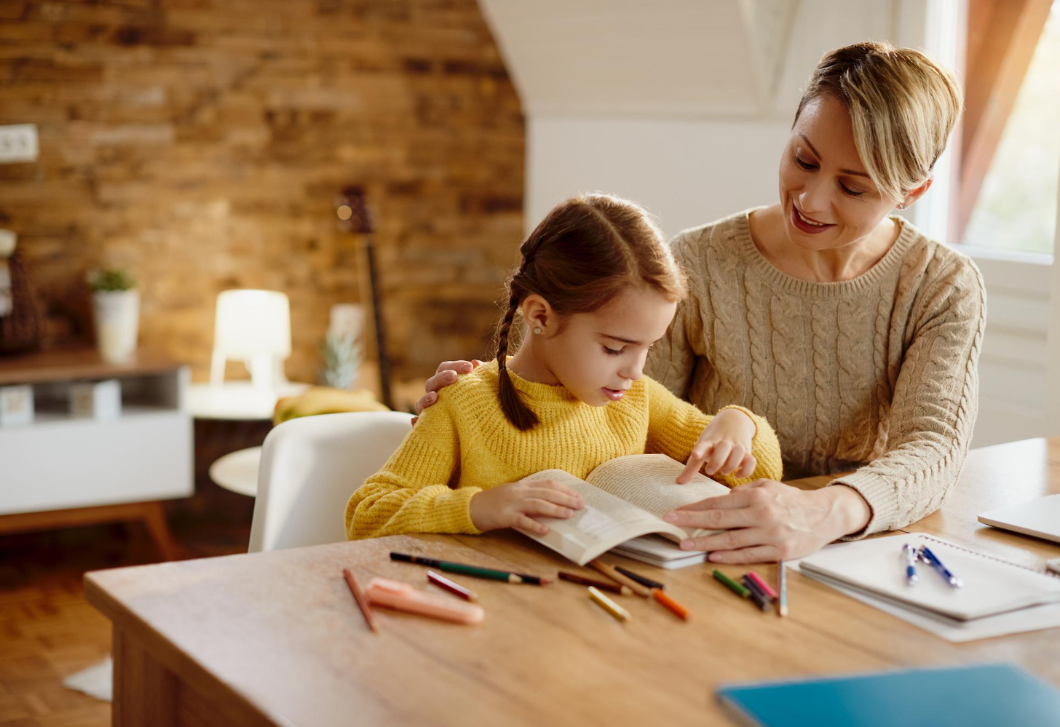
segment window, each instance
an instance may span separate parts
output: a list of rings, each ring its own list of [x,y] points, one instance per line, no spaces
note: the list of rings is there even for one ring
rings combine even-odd
[[[988,5],[984,0],[970,2],[969,42],[966,81],[968,102],[962,150],[961,190],[958,205],[958,229],[964,224],[963,243],[992,248],[1052,254],[1054,249],[1060,158],[1060,0],[1055,0],[1039,19],[1023,17],[1007,30],[1007,43],[1009,56],[988,47],[989,39],[976,46],[976,5]],[[1004,69],[993,79],[983,65],[1013,66],[1012,54],[1018,54],[1040,27],[1040,36],[1023,78],[1013,103],[1011,99],[1012,76],[1004,78]],[[1005,89],[995,87],[1006,83],[1010,86],[1007,118],[993,118],[994,125],[1003,127],[999,140],[991,144],[988,137],[998,138],[997,130],[990,131],[989,104],[1005,106]],[[992,91],[977,90],[974,85],[988,81],[996,85]],[[1024,12],[1033,14],[1033,0],[1023,0]],[[1014,11],[996,6],[990,9],[995,14]],[[975,119],[977,102],[986,109]],[[978,194],[970,193],[966,185],[978,186]],[[988,139],[976,139],[977,132]],[[975,163],[981,167],[976,176]]]

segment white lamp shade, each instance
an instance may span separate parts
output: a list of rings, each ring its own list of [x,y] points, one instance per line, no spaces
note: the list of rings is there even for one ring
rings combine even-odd
[[[282,359],[287,358],[291,352],[291,333],[289,300],[285,293],[261,290],[229,290],[219,294],[217,300],[214,339],[214,352],[222,352],[226,358],[247,359],[263,354]]]

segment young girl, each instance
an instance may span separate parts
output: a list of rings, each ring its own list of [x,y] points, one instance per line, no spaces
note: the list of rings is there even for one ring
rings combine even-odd
[[[611,196],[589,195],[568,200],[554,208],[521,245],[522,261],[508,282],[509,304],[498,330],[497,358],[444,389],[386,464],[350,497],[344,517],[349,539],[422,532],[474,534],[510,526],[545,535],[549,527],[538,518],[570,518],[583,504],[579,494],[555,481],[522,481],[542,469],[559,468],[582,479],[600,463],[624,455],[659,452],[688,463],[678,482],[686,482],[699,469],[733,486],[761,478],[780,479],[782,458],[776,436],[765,420],[740,407],[726,407],[711,418],[641,373],[649,347],[663,337],[686,290],[685,279],[656,227],[642,208]],[[508,358],[510,332],[518,312],[527,326],[529,336],[513,357]]]

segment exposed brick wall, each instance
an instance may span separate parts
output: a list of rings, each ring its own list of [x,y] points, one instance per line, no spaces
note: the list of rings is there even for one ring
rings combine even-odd
[[[208,377],[215,294],[232,286],[284,290],[291,298],[294,352],[286,368],[291,379],[314,380],[331,304],[360,300],[353,238],[336,231],[332,200],[348,184],[364,185],[375,213],[386,318],[397,379],[428,375],[441,357],[482,355],[506,268],[515,261],[522,230],[524,127],[518,100],[475,0],[132,0],[108,3],[0,0],[0,123],[36,123],[42,152],[36,164],[0,165],[0,226],[15,230],[34,280],[49,307],[53,344],[90,337],[85,271],[102,262],[124,264],[138,277],[142,289],[141,346],[191,363],[196,381]]]

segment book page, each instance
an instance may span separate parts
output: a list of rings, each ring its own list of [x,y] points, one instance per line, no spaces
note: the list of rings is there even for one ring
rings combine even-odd
[[[642,509],[659,517],[672,510],[711,497],[726,495],[732,490],[698,472],[688,484],[676,484],[676,477],[684,470],[684,465],[663,454],[643,455],[630,455],[610,460],[595,468],[587,479],[593,485]],[[692,537],[699,537],[716,531],[698,529],[688,534]]]
[[[604,491],[561,470],[545,470],[530,476],[524,480],[557,480],[583,496],[585,506],[568,519],[538,518],[541,522],[549,526],[551,532],[542,536],[519,529],[521,533],[550,547],[581,565],[586,563],[618,544],[648,533],[665,533],[678,539],[683,536],[683,531],[634,505]]]

